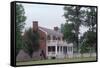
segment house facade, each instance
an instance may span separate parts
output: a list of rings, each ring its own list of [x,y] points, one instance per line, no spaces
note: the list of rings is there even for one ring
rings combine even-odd
[[[40,37],[39,44],[39,50],[44,52],[44,53],[47,59],[48,57],[48,59],[55,58],[65,58],[66,57],[71,58],[73,55],[73,44],[71,43],[67,43],[63,38],[63,34],[59,31],[58,27],[54,27],[54,30],[43,27],[38,26],[38,21],[33,21],[33,28],[32,26],[33,31],[37,31],[38,32]]]

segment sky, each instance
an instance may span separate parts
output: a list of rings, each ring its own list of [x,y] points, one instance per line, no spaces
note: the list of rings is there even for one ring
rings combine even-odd
[[[21,4],[23,5],[25,10],[25,14],[27,17],[26,21],[24,22],[26,23],[25,28],[33,27],[32,26],[32,21],[38,21],[38,25],[44,27],[52,29],[56,26],[60,27],[61,23],[65,23],[65,18],[63,16],[64,12],[63,8],[64,6],[53,5],[49,5],[37,4]]]
[[[32,27],[32,21],[38,21],[38,25],[42,27],[47,27],[45,28],[53,29],[55,26],[60,27],[61,24],[66,22],[64,16],[63,17],[64,12],[63,8],[65,7],[63,6],[59,5],[61,6],[57,5],[51,5],[37,4],[27,4],[29,3],[25,4],[27,3],[22,3],[22,4],[24,7],[25,11],[25,15],[27,18],[25,22],[25,28],[23,29],[29,29],[27,28]],[[82,35],[86,30],[87,32],[87,28],[83,26],[81,26],[80,30],[81,34],[79,35]]]

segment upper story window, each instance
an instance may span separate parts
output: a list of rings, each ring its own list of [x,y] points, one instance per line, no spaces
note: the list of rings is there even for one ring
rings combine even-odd
[[[51,40],[50,35],[48,35],[47,38],[49,40]]]
[[[59,40],[61,40],[59,36],[58,39]]]
[[[53,40],[56,40],[56,38],[57,37],[53,36]]]

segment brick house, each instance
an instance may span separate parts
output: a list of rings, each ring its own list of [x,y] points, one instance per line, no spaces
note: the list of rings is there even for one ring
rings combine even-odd
[[[33,31],[38,31],[40,37],[39,44],[39,50],[44,52],[44,53],[47,59],[48,58],[57,58],[72,57],[73,55],[73,44],[72,43],[68,44],[67,42],[63,40],[63,34],[59,31],[58,27],[54,27],[54,30],[43,27],[38,26],[38,21],[33,21],[33,28],[32,26]]]

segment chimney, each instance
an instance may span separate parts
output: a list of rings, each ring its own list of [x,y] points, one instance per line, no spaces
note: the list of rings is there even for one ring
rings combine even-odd
[[[33,21],[33,31],[38,31],[38,21]]]
[[[58,27],[54,27],[54,30],[57,31],[60,29]]]

